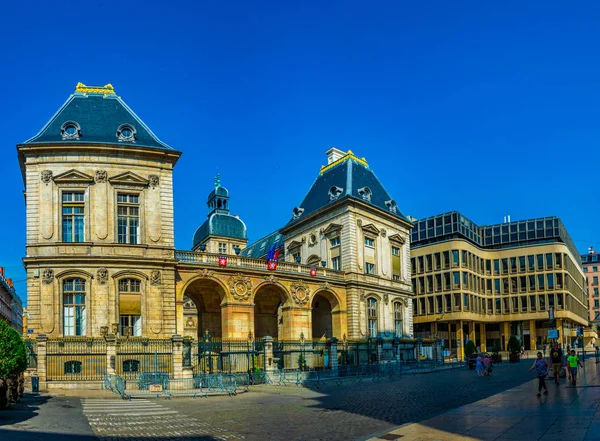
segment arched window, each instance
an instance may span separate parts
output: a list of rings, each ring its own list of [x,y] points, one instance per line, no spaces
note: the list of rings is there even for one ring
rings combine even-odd
[[[394,305],[393,309],[394,313],[394,324],[395,336],[398,337],[402,337],[403,335],[403,325],[402,304],[399,302],[395,302]]]
[[[368,330],[368,336],[371,338],[377,338],[378,326],[377,319],[378,321],[377,306],[377,300],[374,298],[369,298],[367,301],[367,308]]]
[[[118,285],[119,304],[120,324],[120,334],[123,336],[142,336],[141,321],[141,282],[136,279],[127,278],[119,280]]]
[[[86,283],[84,279],[77,278],[63,280],[63,334],[66,336],[81,336],[86,334]]]

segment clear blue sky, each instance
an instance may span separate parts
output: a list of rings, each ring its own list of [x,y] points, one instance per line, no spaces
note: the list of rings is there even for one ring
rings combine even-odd
[[[189,250],[194,230],[206,219],[206,196],[211,190],[217,168],[230,192],[232,210],[246,222],[251,242],[285,224],[326,161],[324,150],[333,145],[365,157],[404,213],[418,218],[458,209],[478,224],[498,223],[509,213],[513,220],[551,215],[561,217],[581,252],[593,243],[600,249],[597,172],[600,161],[600,4],[596,2],[493,2],[221,1],[67,2],[23,1],[5,2],[0,18],[0,75],[3,108],[0,126],[3,142],[3,244],[0,263],[17,282],[17,290],[24,298],[26,288],[21,261],[25,251],[25,210],[15,145],[34,135],[69,96],[78,81],[91,85],[113,84],[115,89],[163,141],[184,152],[174,172],[176,248]]]

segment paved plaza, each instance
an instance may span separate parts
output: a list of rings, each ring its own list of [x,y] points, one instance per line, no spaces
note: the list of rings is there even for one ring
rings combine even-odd
[[[590,361],[586,365],[588,387],[567,388],[564,380],[560,387],[549,384],[550,395],[536,398],[537,379],[528,371],[530,360],[516,365],[498,365],[492,377],[476,377],[475,373],[466,369],[418,375],[408,375],[396,380],[364,381],[360,384],[330,385],[316,389],[297,387],[258,386],[234,397],[214,397],[197,399],[147,400],[124,401],[100,392],[83,397],[74,394],[30,396],[9,411],[0,413],[0,439],[60,441],[101,439],[106,441],[147,439],[176,441],[191,440],[345,440],[496,440],[600,440],[600,414],[597,409],[600,396],[600,380],[597,365]],[[583,377],[579,383],[584,386]]]

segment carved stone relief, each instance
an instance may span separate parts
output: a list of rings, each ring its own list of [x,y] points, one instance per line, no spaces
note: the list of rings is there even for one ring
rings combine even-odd
[[[204,278],[208,278],[212,277],[212,276],[214,272],[210,270],[206,269],[203,269],[199,274]]]
[[[309,301],[310,295],[310,291],[308,286],[305,282],[300,281],[294,282],[291,286],[291,293],[294,300],[298,305],[303,305]]]
[[[161,283],[161,272],[157,270],[151,271],[150,282],[153,285],[160,285]]]
[[[108,270],[105,268],[99,268],[97,271],[97,280],[99,284],[103,285],[107,283],[108,279]]]
[[[53,270],[51,269],[44,269],[42,273],[42,279],[45,284],[50,284],[53,282],[54,274]]]
[[[46,184],[50,183],[51,179],[52,181],[53,174],[51,170],[43,170],[41,173],[41,181]]]
[[[247,300],[250,296],[252,288],[252,283],[249,277],[247,277],[240,273],[238,273],[230,278],[229,282],[230,292],[233,297],[237,300]]]
[[[107,180],[107,171],[105,170],[96,170],[95,177],[95,181],[98,183],[106,182]]]
[[[159,186],[159,176],[157,175],[151,174],[153,175],[149,175],[149,185],[153,188]]]

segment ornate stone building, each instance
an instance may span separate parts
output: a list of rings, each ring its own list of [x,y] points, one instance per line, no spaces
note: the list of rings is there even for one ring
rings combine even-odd
[[[161,142],[132,110],[115,94],[112,86],[89,87],[79,83],[75,92],[36,136],[17,146],[25,186],[27,218],[26,265],[28,281],[28,327],[34,335],[45,334],[52,337],[117,335],[168,338],[176,334],[196,337],[206,332],[223,339],[243,339],[270,336],[277,339],[322,338],[358,339],[412,335],[412,294],[409,241],[410,223],[363,159],[333,148],[327,152],[328,165],[323,166],[304,200],[293,210],[290,221],[272,234],[247,247],[247,227],[239,217],[230,215],[229,194],[218,178],[207,202],[210,215],[194,234],[191,251],[179,251],[174,248],[172,171],[181,153]],[[276,249],[279,254],[277,269],[268,270],[265,256]]]

